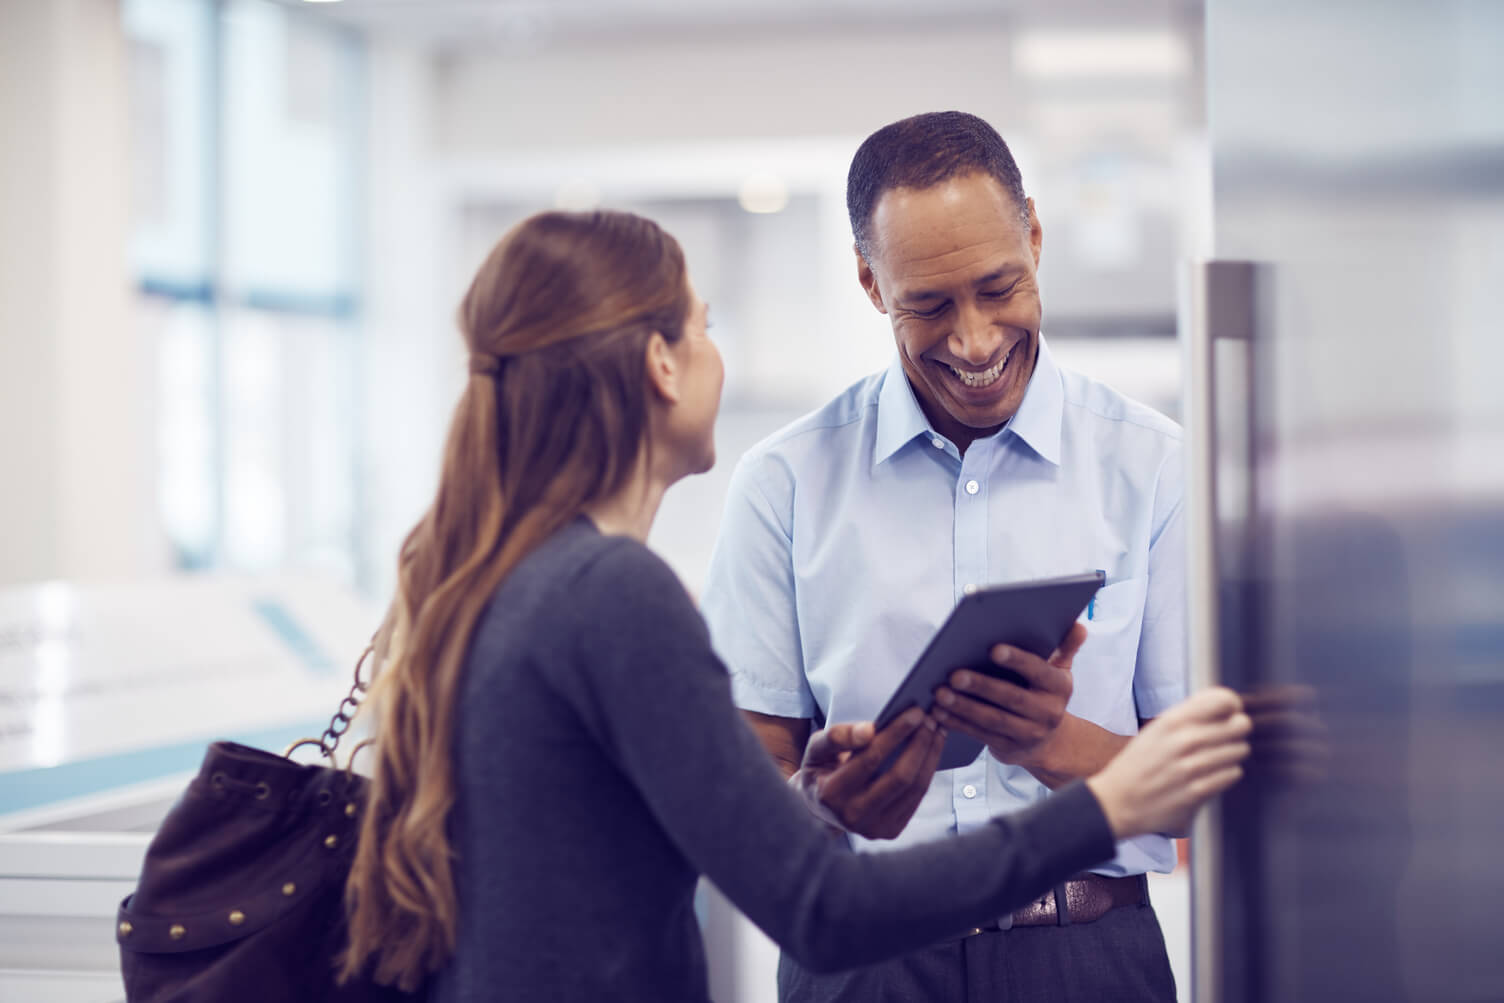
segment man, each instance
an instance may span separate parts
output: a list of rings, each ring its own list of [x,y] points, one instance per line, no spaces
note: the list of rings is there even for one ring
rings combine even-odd
[[[1029,681],[1026,688],[973,672],[955,672],[937,694],[941,724],[983,740],[988,750],[970,766],[935,774],[933,756],[907,755],[874,781],[854,758],[813,785],[824,816],[838,820],[854,846],[882,848],[970,830],[1100,769],[1142,724],[1185,696],[1181,435],[1171,420],[1055,363],[1040,333],[1042,310],[1036,279],[1043,229],[1005,142],[976,116],[949,112],[916,116],[879,129],[856,151],[847,183],[858,278],[875,308],[890,320],[898,352],[891,365],[749,451],[735,473],[703,600],[715,644],[732,672],[735,697],[786,774],[796,771],[813,727],[873,718],[959,599],[974,587],[1101,569],[1107,576],[1079,632],[1050,661],[999,647],[993,657]],[[851,972],[815,975],[782,958],[778,982],[784,1003],[844,1000],[1174,1000],[1173,978],[1142,874],[1175,865],[1172,841],[1157,835],[1123,843],[1114,861],[1019,913],[897,961]]]

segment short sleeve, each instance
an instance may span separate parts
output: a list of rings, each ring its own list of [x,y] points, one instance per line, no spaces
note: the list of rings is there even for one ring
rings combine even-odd
[[[700,605],[716,651],[731,673],[734,701],[744,710],[791,718],[813,718],[817,709],[805,676],[798,624],[792,556],[792,514],[793,486],[789,475],[764,454],[748,454],[733,473],[719,535],[713,553]]]
[[[1152,531],[1148,557],[1148,579],[1143,622],[1135,669],[1134,692],[1137,714],[1142,719],[1151,719],[1185,698],[1188,688],[1188,665],[1186,562],[1182,455],[1179,442],[1162,467],[1156,490]]]

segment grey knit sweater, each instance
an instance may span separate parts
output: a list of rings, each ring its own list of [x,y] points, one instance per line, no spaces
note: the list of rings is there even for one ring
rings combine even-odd
[[[467,660],[456,719],[457,802],[452,821],[460,915],[457,954],[434,982],[438,1001],[703,1001],[708,999],[705,959],[692,901],[697,877],[703,873],[785,950],[813,970],[855,966],[913,949],[1005,914],[1068,876],[1112,857],[1115,847],[1101,810],[1084,784],[1071,785],[1041,804],[963,836],[896,852],[863,855],[828,837],[798,800],[731,702],[727,673],[710,647],[707,630],[680,582],[662,561],[632,539],[602,535],[582,518],[546,541],[507,577],[482,617]]]

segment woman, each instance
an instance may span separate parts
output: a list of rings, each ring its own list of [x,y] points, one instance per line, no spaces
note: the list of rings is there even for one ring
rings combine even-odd
[[[1248,724],[1232,694],[1214,690],[1161,717],[1100,774],[978,832],[909,850],[863,856],[832,840],[786,785],[730,701],[728,678],[682,585],[643,544],[665,489],[681,477],[710,468],[723,368],[675,241],[649,221],[622,213],[540,214],[512,229],[482,266],[460,309],[472,372],[453,419],[435,503],[401,548],[399,592],[385,630],[386,656],[372,699],[381,716],[371,799],[347,891],[351,938],[345,969],[411,988],[435,971],[437,999],[706,1000],[705,963],[691,899],[701,872],[788,951],[813,968],[849,967],[899,953],[1005,914],[1067,877],[1113,856],[1115,840],[1180,825],[1202,800],[1237,780]],[[900,728],[872,741],[870,726],[837,728],[811,742],[810,770],[853,755],[877,765],[905,737],[907,759],[932,768],[945,732],[915,709]]]

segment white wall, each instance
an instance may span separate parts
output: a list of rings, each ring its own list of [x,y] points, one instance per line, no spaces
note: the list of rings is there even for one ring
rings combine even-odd
[[[445,152],[466,153],[756,137],[863,136],[889,121],[920,112],[959,107],[983,116],[1001,130],[1016,123],[1021,105],[1009,86],[1010,35],[1000,29],[851,31],[822,28],[803,35],[740,33],[661,39],[633,36],[629,44],[577,43],[527,54],[476,50],[449,56],[440,64],[435,121],[437,145]]]
[[[123,577],[152,567],[157,536],[153,528],[150,376],[154,358],[132,324],[125,256],[129,198],[124,63],[119,9],[115,0],[0,1],[0,180],[0,428],[0,582]]]
[[[4,469],[0,531],[0,577],[13,581],[43,575],[56,562],[58,545],[51,503],[59,476],[50,454],[52,428],[46,420],[53,406],[47,380],[38,377],[56,372],[58,348],[53,339],[37,335],[48,330],[51,312],[47,290],[58,237],[51,225],[50,205],[52,149],[56,142],[52,122],[36,95],[50,91],[55,70],[34,42],[49,29],[50,13],[39,4],[7,0],[0,7],[0,144],[6,152],[0,158],[0,426],[0,469]]]
[[[436,180],[432,141],[433,121],[432,64],[425,52],[396,40],[372,40],[367,53],[367,185],[365,201],[362,376],[360,382],[362,474],[361,562],[371,593],[384,601],[393,591],[399,543],[430,502],[436,487],[443,440],[464,377],[463,352],[454,319],[463,279],[445,271],[455,221]]]
[[[996,18],[968,29],[951,24],[840,30],[824,25],[802,31],[635,35],[613,42],[562,39],[529,51],[477,44],[435,57],[432,124],[435,162],[444,170],[463,169],[472,201],[496,196],[524,173],[554,175],[553,184],[577,179],[598,186],[608,204],[626,204],[655,178],[662,187],[691,184],[723,197],[747,174],[765,169],[788,177],[791,189],[822,199],[821,287],[851,288],[822,302],[797,337],[808,352],[811,329],[840,346],[819,364],[836,364],[860,349],[876,326],[855,285],[844,206],[845,171],[860,139],[885,123],[919,112],[954,108],[976,113],[998,128],[1013,149],[1046,230],[1041,275],[1047,330],[1081,332],[1083,321],[1172,324],[1176,295],[1175,261],[1204,222],[1205,207],[1186,198],[1204,174],[1196,25],[1164,14],[1163,22],[1124,30],[1179,44],[1187,58],[1167,68],[1055,77],[1015,61],[1015,52],[1050,28]],[[1095,36],[1055,30],[1061,56],[1083,61]]]

